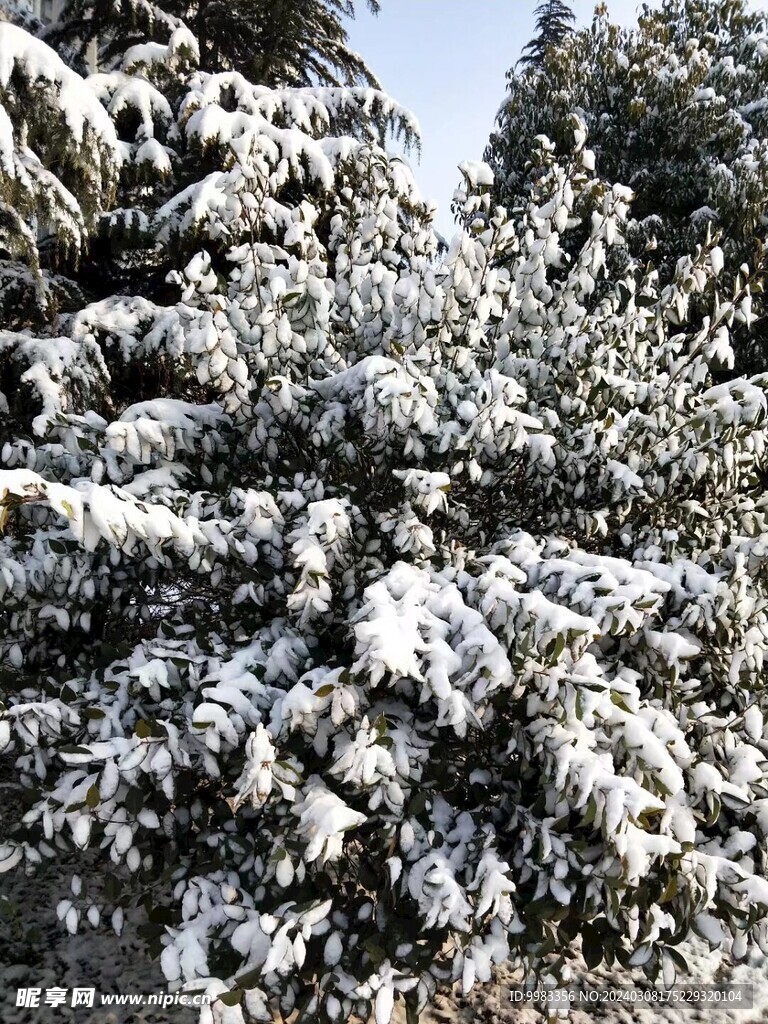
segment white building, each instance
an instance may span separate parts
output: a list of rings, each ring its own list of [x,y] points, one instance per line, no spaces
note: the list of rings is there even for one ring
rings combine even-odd
[[[58,18],[60,12],[64,5],[64,0],[32,0],[33,13],[46,25]]]
[[[5,20],[9,17],[27,13],[39,20],[43,25],[47,25],[57,20],[67,0],[0,0],[0,21]],[[90,70],[94,72],[97,68],[97,47],[95,41],[88,47],[87,59]]]
[[[23,13],[31,14],[38,19],[45,25],[49,24],[57,18],[64,5],[65,0],[0,0],[0,20],[5,20],[9,15]]]

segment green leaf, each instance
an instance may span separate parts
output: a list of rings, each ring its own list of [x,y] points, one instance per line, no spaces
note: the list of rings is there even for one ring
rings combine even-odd
[[[593,970],[599,966],[603,959],[603,942],[598,930],[592,925],[588,924],[583,928],[582,939],[582,952],[586,964],[589,969]]]
[[[676,949],[669,946],[665,946],[665,952],[672,960],[677,968],[687,975],[689,968],[686,958]]]
[[[408,814],[411,815],[416,816],[420,814],[425,810],[427,805],[428,795],[426,791],[420,790],[414,795],[409,804],[408,809]]]
[[[565,634],[559,634],[549,642],[546,648],[545,654],[548,659],[552,661],[557,661],[560,657],[564,650],[566,642]]]
[[[86,804],[88,808],[93,809],[100,803],[100,792],[97,784],[92,784],[89,788],[86,794]]]
[[[624,700],[623,696],[615,691],[611,691],[610,697],[613,704],[629,714],[631,710]]]
[[[104,897],[110,902],[116,901],[120,893],[121,889],[120,883],[114,874],[107,874],[104,883]]]
[[[581,688],[576,691],[575,709],[575,713],[577,720],[582,721],[584,716],[583,695]]]
[[[137,787],[133,786],[128,789],[125,799],[125,806],[129,813],[135,817],[140,813],[144,806],[145,800],[143,791]]]
[[[593,797],[590,796],[585,814],[580,823],[580,826],[586,827],[591,825],[594,823],[597,810],[597,804]]]
[[[365,861],[360,861],[358,869],[359,879],[365,889],[372,892],[377,890],[380,877]]]
[[[659,900],[660,905],[664,904],[672,900],[678,891],[678,880],[677,876],[673,876],[667,884]]]
[[[235,982],[240,989],[247,990],[258,986],[262,976],[260,969],[253,969],[235,977]]]
[[[314,695],[319,698],[323,698],[330,695],[334,692],[336,688],[334,684],[324,684],[315,691],[314,690]]]
[[[377,966],[386,959],[386,952],[378,943],[374,938],[369,938],[364,941],[363,945],[375,967]]]
[[[419,1019],[420,1015],[415,1001],[406,997],[405,1009],[406,1011],[406,1024],[419,1024]]]
[[[245,992],[241,989],[235,989],[221,994],[218,999],[227,1006],[233,1007],[241,1003]]]
[[[706,821],[706,825],[713,825],[719,818],[721,810],[721,801],[719,796],[713,792],[707,795],[710,802],[710,809]]]
[[[159,906],[153,906],[148,912],[148,919],[153,923],[163,925],[172,926],[178,923],[178,917],[171,907]]]

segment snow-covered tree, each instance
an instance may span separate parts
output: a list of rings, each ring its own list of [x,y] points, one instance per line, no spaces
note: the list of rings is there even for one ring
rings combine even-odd
[[[101,65],[109,64],[132,44],[167,44],[170,35],[183,23],[191,27],[199,43],[202,68],[209,72],[237,70],[255,83],[278,87],[318,85],[378,86],[377,80],[362,58],[350,47],[345,20],[355,18],[357,0],[237,0],[233,2],[218,0],[100,0],[67,0],[58,22],[47,35],[58,44],[74,44],[83,55],[91,42],[98,41]],[[379,12],[379,0],[364,0],[369,11]]]
[[[327,133],[383,144],[393,136],[408,150],[419,145],[416,120],[379,90],[358,88],[277,89],[252,84],[236,71],[211,74],[199,70],[201,57],[197,40],[181,22],[177,24],[166,43],[136,43],[114,60],[115,70],[91,75],[87,84],[111,114],[125,154],[110,217],[101,218],[77,267],[75,278],[93,300],[114,294],[139,292],[146,298],[168,300],[167,274],[194,254],[197,241],[193,232],[173,230],[173,244],[158,245],[159,222],[163,220],[165,241],[172,226],[166,224],[165,204],[207,175],[219,172],[228,147],[228,134],[247,114],[266,124],[265,131],[298,117],[303,131],[318,139]],[[314,187],[326,188],[315,180],[305,183],[304,198],[311,203]],[[295,191],[293,180],[285,181],[284,188]]]
[[[536,20],[535,24],[537,34],[523,49],[519,64],[526,66],[541,64],[548,47],[561,44],[566,37],[572,32],[575,21],[575,15],[569,4],[563,0],[544,0],[537,7],[535,11]]]
[[[207,988],[232,1020],[271,1020],[269,1002],[323,1024],[371,1015],[386,1024],[397,999],[415,1016],[441,982],[487,983],[494,964],[510,957],[531,970],[566,977],[571,950],[670,977],[682,961],[676,945],[693,931],[741,956],[753,941],[768,949],[768,701],[761,683],[767,636],[766,378],[712,381],[732,366],[731,331],[749,324],[756,273],[747,267],[722,295],[723,250],[711,240],[679,261],[669,282],[626,255],[630,189],[594,176],[580,121],[563,160],[539,138],[536,181],[514,215],[492,204],[493,175],[485,164],[462,164],[461,226],[444,260],[409,167],[364,134],[364,117],[381,95],[347,90],[267,91],[234,74],[177,73],[187,92],[176,105],[127,61],[123,70],[77,84],[100,99],[118,127],[114,170],[181,188],[149,214],[102,204],[100,217],[117,226],[136,218],[155,239],[159,262],[176,259],[166,300],[137,291],[104,296],[36,330],[1,335],[0,665],[2,757],[24,787],[26,814],[0,847],[0,869],[27,872],[64,851],[82,851],[103,868],[63,897],[57,912],[68,931],[123,921],[124,909],[140,903],[169,984]],[[180,136],[220,165],[187,184],[167,175]],[[56,63],[15,33],[6,41],[27,80]],[[160,54],[171,75],[177,51]]]
[[[111,119],[86,84],[40,41],[10,22],[0,23],[0,253],[0,313],[4,326],[24,326],[51,317],[54,308],[65,307],[76,287],[57,271],[76,262],[103,206],[109,204],[114,194],[120,157],[118,141]]]
[[[562,44],[550,46],[533,66],[508,74],[508,90],[485,156],[495,172],[495,199],[512,208],[525,194],[531,151],[536,136],[543,133],[552,139],[560,156],[568,152],[573,113],[586,122],[599,176],[627,184],[635,193],[628,238],[638,259],[648,245],[655,247],[655,262],[668,278],[677,260],[703,241],[709,229],[723,234],[727,288],[744,260],[753,265],[767,232],[763,201],[768,187],[768,130],[766,96],[768,89],[768,30],[764,13],[752,10],[745,0],[663,0],[658,9],[644,6],[636,26],[626,29],[610,22],[605,5],[598,6],[592,25],[564,37]],[[768,338],[763,327],[748,335],[738,332],[734,340],[739,367],[753,370],[768,366]],[[755,308],[763,316],[761,298]]]

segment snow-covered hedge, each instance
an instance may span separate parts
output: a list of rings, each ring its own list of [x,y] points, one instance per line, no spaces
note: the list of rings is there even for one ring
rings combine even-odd
[[[338,112],[383,101],[361,93],[269,94],[237,79],[193,73],[186,98],[165,111],[169,140],[215,129],[222,165],[145,216],[165,260],[195,240],[199,251],[175,269],[176,303],[120,294],[86,305],[37,334],[0,334],[1,450],[0,624],[3,757],[26,789],[29,810],[0,850],[0,868],[28,872],[65,849],[98,851],[104,875],[64,897],[58,912],[70,933],[108,918],[119,930],[125,906],[142,903],[168,982],[209,988],[236,1018],[270,1020],[269,1000],[323,1023],[372,1014],[383,1024],[400,997],[415,1015],[442,981],[484,982],[504,958],[562,977],[570,949],[581,940],[588,963],[620,961],[671,977],[682,960],[675,946],[693,931],[742,954],[752,940],[767,948],[768,702],[761,682],[767,639],[765,454],[767,378],[712,380],[732,363],[730,331],[750,322],[755,275],[745,266],[731,295],[717,290],[723,253],[710,243],[679,262],[671,284],[628,258],[622,234],[632,199],[628,188],[595,179],[582,125],[576,123],[570,158],[557,164],[546,139],[538,140],[541,175],[516,215],[491,206],[488,167],[463,164],[462,225],[444,259],[407,165],[365,137],[327,134]],[[106,104],[122,94],[154,96],[140,69],[91,83]],[[136,155],[136,139],[120,142],[123,175]]]

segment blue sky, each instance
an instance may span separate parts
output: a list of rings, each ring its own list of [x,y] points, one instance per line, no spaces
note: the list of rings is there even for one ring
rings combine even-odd
[[[388,93],[418,116],[422,131],[422,154],[420,164],[412,157],[422,194],[439,203],[438,229],[447,235],[452,234],[451,197],[458,180],[457,166],[463,159],[480,159],[498,108],[505,93],[505,73],[534,33],[533,11],[537,0],[382,0],[380,16],[374,18],[361,0],[356,21],[349,25],[351,46],[363,55]],[[638,0],[607,0],[612,18],[625,25],[634,22]],[[596,0],[574,0],[573,7],[579,25],[590,23]]]

